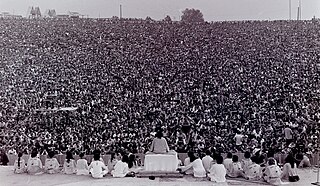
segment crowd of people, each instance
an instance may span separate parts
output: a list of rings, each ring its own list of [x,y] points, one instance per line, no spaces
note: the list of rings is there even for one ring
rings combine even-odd
[[[133,153],[145,153],[151,145],[156,128],[161,128],[170,148],[178,152],[197,151],[203,152],[211,147],[220,152],[242,152],[255,149],[277,153],[292,151],[307,153],[314,153],[317,148],[319,132],[319,97],[320,23],[311,21],[259,21],[221,22],[194,24],[175,22],[120,21],[116,22],[100,19],[46,20],[12,20],[0,19],[0,26],[0,145],[4,152],[30,154],[35,149],[43,155],[53,150],[57,154],[71,151],[76,154],[93,154],[93,150],[98,149],[103,153],[115,152],[120,149]]]

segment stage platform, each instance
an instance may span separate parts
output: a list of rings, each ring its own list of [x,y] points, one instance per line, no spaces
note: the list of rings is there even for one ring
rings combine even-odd
[[[82,176],[58,174],[51,175],[45,174],[35,176],[26,174],[14,174],[12,170],[14,168],[11,166],[0,166],[0,186],[89,186],[124,186],[128,185],[133,186],[224,186],[229,185],[246,186],[267,185],[262,182],[250,182],[243,179],[228,179],[227,183],[221,184],[217,184],[209,181],[205,178],[195,178],[191,176],[186,176],[185,174],[182,178],[170,177],[156,177],[153,181],[148,178],[114,178],[109,175],[107,177],[100,179],[94,179],[88,176]],[[305,169],[299,169],[298,173],[301,179],[299,182],[285,184],[291,186],[307,186],[316,181],[316,173],[315,169],[309,168]]]

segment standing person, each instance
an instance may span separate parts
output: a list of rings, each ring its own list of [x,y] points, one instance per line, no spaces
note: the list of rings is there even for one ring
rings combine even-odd
[[[108,166],[107,168],[101,160],[100,162],[100,155],[99,153],[95,153],[94,156],[94,161],[92,161],[89,167],[89,170],[93,178],[103,178],[108,172]]]
[[[281,179],[281,170],[279,166],[275,164],[275,163],[274,159],[270,158],[268,161],[266,168],[263,174],[263,177],[266,182],[272,185],[280,185],[282,184]]]
[[[241,145],[242,147],[243,136],[239,130],[237,130],[236,135],[235,134],[234,139],[236,143],[236,147],[237,151],[242,151]]]
[[[210,178],[210,181],[217,182],[217,183],[226,182],[226,170],[224,165],[223,164],[223,157],[221,156],[217,156],[216,159],[217,163],[212,165],[209,171],[211,173],[207,176]]]
[[[190,153],[190,155],[188,152],[188,154],[190,158],[190,164],[182,167],[178,169],[182,170],[179,172],[186,172],[188,170],[193,170],[193,173],[194,177],[206,177],[206,172],[203,166],[201,159],[195,156],[194,153]]]
[[[54,158],[54,153],[53,151],[49,151],[48,156],[48,157],[45,162],[45,167],[44,169],[46,173],[51,174],[58,173],[59,171],[59,167],[60,165],[56,158]]]
[[[24,173],[26,172],[26,168],[25,161],[26,160],[22,159],[21,158],[23,154],[20,152],[18,154],[18,159],[15,161],[14,166],[14,173],[19,174]]]
[[[80,158],[81,159],[77,160],[76,167],[76,175],[89,175],[89,168],[88,163],[86,159],[84,159],[84,154],[82,151],[79,156]]]
[[[27,165],[27,170],[28,174],[32,174],[36,175],[44,173],[42,171],[43,166],[41,161],[40,158],[37,157],[37,151],[34,150],[31,154],[31,156],[28,160]]]
[[[213,162],[213,158],[209,155],[211,155],[211,151],[210,150],[206,150],[206,156],[203,157],[202,160],[203,165],[207,173],[209,173],[209,171]]]
[[[284,130],[284,134],[286,142],[286,146],[288,147],[289,145],[293,140],[293,133],[291,129],[288,124],[287,124]]]
[[[63,167],[63,173],[66,174],[74,174],[76,171],[75,167],[76,167],[74,158],[73,157],[72,153],[71,151],[67,151],[66,153],[66,157]]]
[[[281,177],[281,178],[289,180],[291,182],[296,182],[300,180],[300,179],[297,173],[297,165],[296,165],[294,157],[290,154],[286,157],[285,162],[285,163],[283,167],[283,171]]]

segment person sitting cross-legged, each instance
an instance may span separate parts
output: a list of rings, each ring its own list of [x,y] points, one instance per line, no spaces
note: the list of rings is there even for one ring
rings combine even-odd
[[[94,161],[92,161],[89,167],[89,170],[93,178],[103,178],[108,172],[108,167],[104,165],[105,164],[101,161],[100,160],[100,155],[99,153],[95,153],[94,156]]]
[[[31,154],[31,158],[28,159],[27,168],[27,170],[28,174],[32,174],[36,175],[44,173],[42,171],[43,166],[41,161],[37,156],[37,151],[33,151]]]
[[[188,153],[190,160],[190,164],[187,165],[179,168],[177,169],[182,173],[186,172],[188,170],[193,170],[193,173],[194,177],[197,177],[201,178],[206,177],[206,172],[204,166],[203,168],[202,160],[194,155],[194,153]]]
[[[46,173],[51,174],[58,173],[59,171],[59,167],[60,165],[56,158],[54,158],[54,153],[53,151],[49,151],[48,153],[48,157],[45,162],[45,167],[44,169]]]
[[[84,159],[84,153],[80,153],[79,157],[81,158],[78,161],[77,159],[76,168],[76,175],[88,175],[89,173],[89,169],[88,164],[86,159]]]
[[[15,161],[14,166],[14,173],[19,174],[24,173],[26,172],[26,168],[25,161],[26,160],[22,159],[21,158],[23,154],[20,152],[18,154],[18,159]]]
[[[281,170],[279,166],[275,164],[275,160],[272,158],[271,157],[268,161],[268,165],[267,165],[263,174],[263,177],[265,181],[272,185],[280,185],[282,184],[281,179]]]
[[[115,177],[133,177],[135,176],[134,172],[132,172],[130,171],[128,166],[129,158],[127,155],[122,155],[124,156],[118,156],[119,159],[114,167],[114,169],[111,173],[112,176]]]
[[[245,177],[244,174],[243,170],[241,166],[241,164],[238,160],[238,156],[237,155],[233,155],[232,158],[232,162],[233,163],[229,164],[229,168],[228,170],[229,172],[227,174],[228,176],[234,178],[241,177]]]
[[[216,160],[217,163],[212,165],[209,171],[210,172],[208,176],[209,177],[211,181],[220,183],[221,182],[226,182],[226,170],[224,165],[223,164],[223,158],[222,156],[218,156],[217,155]]]
[[[251,180],[260,180],[262,176],[261,166],[257,163],[259,162],[257,157],[256,156],[252,156],[254,157],[251,157],[252,162],[247,168],[244,172],[245,176],[246,179]]]

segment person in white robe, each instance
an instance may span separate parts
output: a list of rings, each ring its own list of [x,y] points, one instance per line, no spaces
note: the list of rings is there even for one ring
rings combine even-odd
[[[206,172],[203,166],[201,159],[196,157],[193,153],[188,154],[190,155],[190,164],[179,168],[178,171],[179,169],[181,173],[185,172],[190,169],[193,171],[194,178],[195,177],[201,178],[206,177]]]
[[[209,171],[210,172],[208,176],[211,179],[209,180],[215,182],[219,183],[226,182],[226,169],[224,165],[223,164],[223,157],[221,156],[217,156],[216,159],[217,163],[212,165]]]
[[[67,151],[66,156],[66,158],[63,165],[63,170],[61,171],[65,174],[72,174],[76,173],[76,169],[75,166],[76,168],[75,159],[74,161],[73,156],[71,152],[69,151]]]
[[[38,152],[34,151],[31,153],[31,157],[28,159],[27,166],[27,170],[28,174],[32,174],[36,175],[44,173],[42,172],[43,166],[41,161],[40,158],[37,157],[37,153]]]
[[[252,162],[247,168],[248,169],[244,170],[245,178],[249,180],[253,180],[256,181],[261,179],[262,175],[261,167],[258,163],[258,160],[256,156],[255,156],[251,158]]]
[[[88,163],[86,159],[84,159],[84,153],[80,153],[79,157],[81,158],[77,160],[76,167],[76,175],[89,175],[89,168]]]
[[[25,160],[21,158],[23,154],[20,151],[18,154],[18,158],[19,159],[15,160],[14,165],[14,173],[18,174],[25,173],[26,171],[26,167]]]
[[[203,157],[202,160],[203,165],[207,173],[209,173],[209,171],[213,162],[213,158],[209,155],[211,155],[211,151],[209,150],[206,151],[206,156]]]
[[[89,170],[93,178],[102,178],[106,175],[108,174],[108,167],[104,165],[105,164],[101,161],[100,160],[100,154],[96,153],[95,155],[94,153],[94,161],[92,161],[89,167]]]
[[[233,155],[232,159],[232,163],[230,165],[229,163],[229,168],[227,174],[230,177],[234,178],[241,177],[245,177],[244,174],[241,164],[238,160],[238,156],[237,155]]]
[[[123,155],[121,159],[118,160],[115,166],[113,171],[111,173],[112,176],[115,177],[121,178],[124,177],[129,176],[130,171],[129,170],[128,163],[129,159],[127,155]]]
[[[45,162],[45,166],[44,169],[46,173],[50,174],[54,174],[59,172],[59,167],[60,165],[56,158],[54,158],[54,153],[55,152],[51,151],[48,153],[48,157]]]
[[[268,160],[268,166],[266,166],[266,168],[263,174],[263,177],[266,182],[272,185],[281,185],[282,183],[281,178],[281,174],[282,172],[279,166],[275,164],[274,158],[273,160],[272,158]]]

